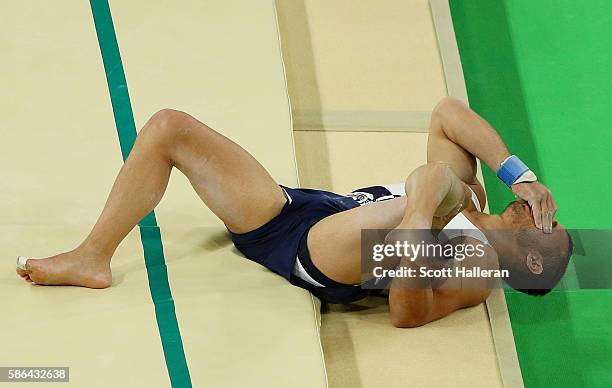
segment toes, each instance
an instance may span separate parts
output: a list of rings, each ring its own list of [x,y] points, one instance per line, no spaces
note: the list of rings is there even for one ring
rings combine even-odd
[[[33,280],[30,278],[29,271],[23,270],[18,268],[16,271],[17,273],[21,278],[29,283],[33,283],[34,284]]]
[[[18,268],[17,267],[16,272],[19,276],[23,278],[24,277],[28,276],[30,272],[29,270],[24,270],[20,268]]]
[[[41,270],[39,263],[39,259],[33,259],[29,258],[25,264],[26,270],[24,271],[22,270],[24,273],[32,283],[43,283],[44,279],[44,270]]]
[[[28,275],[28,277],[33,283],[40,284],[45,284],[45,277],[40,274],[36,273],[32,273]]]
[[[41,262],[41,259],[36,259],[28,258],[28,259],[25,263],[25,272],[30,275],[34,272],[39,272],[41,268],[39,263]]]

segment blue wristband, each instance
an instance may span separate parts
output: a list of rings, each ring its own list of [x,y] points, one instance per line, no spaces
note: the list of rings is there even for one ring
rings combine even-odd
[[[499,178],[509,187],[521,177],[525,172],[530,170],[517,156],[513,155],[506,160],[502,163],[496,174],[498,178]]]

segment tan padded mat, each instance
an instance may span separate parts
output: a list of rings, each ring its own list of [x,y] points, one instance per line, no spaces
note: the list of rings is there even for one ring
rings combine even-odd
[[[427,0],[361,0],[357,2],[349,0],[278,0],[279,17],[291,97],[294,111],[314,110],[333,111],[429,111],[446,91],[444,76],[436,44],[436,37]]]
[[[137,230],[122,245],[113,261],[114,287],[100,291],[66,287],[47,288],[25,285],[14,273],[15,255],[44,256],[74,247],[88,231],[102,207],[122,160],[91,13],[88,3],[34,1],[11,3],[1,27],[10,38],[0,40],[5,59],[0,65],[5,81],[0,116],[2,148],[0,163],[4,185],[0,193],[0,252],[2,256],[0,278],[2,311],[0,366],[70,366],[72,386],[170,386],[146,277],[142,249]],[[244,146],[257,157],[280,183],[298,185],[292,142],[291,121],[273,2],[239,0],[198,2],[186,0],[172,3],[110,2],[138,128],[158,109],[170,107],[187,111]],[[184,178],[174,172],[168,194],[157,210],[176,310],[193,386],[243,386],[247,385],[321,387],[327,385],[319,335],[318,305],[307,292],[290,286],[286,281],[240,256],[231,246],[222,224],[204,207]]]
[[[135,4],[116,1],[111,2],[119,40],[122,44],[124,65],[132,96],[135,117],[139,128],[158,108],[171,107],[188,112],[246,148],[267,168],[278,182],[288,185],[297,185],[290,114],[273,1],[218,0],[204,3],[189,1],[173,7],[150,7],[145,10]],[[193,383],[197,386],[209,385],[240,386],[254,382],[263,386],[322,386],[326,384],[324,366],[318,333],[318,321],[310,294],[293,286],[268,270],[244,259],[231,245],[223,226],[202,204],[185,178],[175,171],[166,196],[156,210],[163,237],[170,280]],[[295,383],[294,374],[308,372],[305,377]],[[151,33],[157,34],[157,40],[144,39]],[[223,35],[223,40],[209,38]]]
[[[322,314],[322,339],[330,387],[376,387],[380,386],[401,387],[411,386],[422,387],[490,387],[501,386],[492,336],[486,308],[484,304],[454,313],[439,321],[414,329],[397,329],[392,326],[387,302],[376,297],[347,306],[331,305],[328,311]],[[313,180],[323,175],[314,171],[326,171],[331,183],[329,188],[339,193],[372,184],[402,182],[413,168],[426,161],[426,134],[414,133],[394,133],[298,132],[296,136],[298,156],[302,155],[301,147],[325,141],[327,148],[326,158],[313,157],[307,160],[309,164],[299,164]],[[326,184],[321,178],[317,183]]]
[[[361,2],[308,0],[299,1],[279,0],[280,21],[289,88],[294,110],[296,150],[301,183],[305,186],[344,192],[367,185],[402,182],[416,166],[426,161],[426,136],[422,127],[393,128],[389,123],[410,113],[424,117],[447,92],[447,85],[428,0],[395,1],[391,0]],[[491,331],[484,304],[454,314],[438,322],[415,329],[396,329],[391,324],[387,305],[379,303],[374,309],[367,306],[378,301],[367,300],[349,307],[334,306],[322,314],[322,339],[331,387],[446,387],[469,386],[495,387],[501,385]],[[356,117],[368,124],[355,125]],[[343,121],[341,116],[353,114]]]
[[[1,135],[0,169],[3,182],[0,192],[0,304],[3,313],[0,322],[0,366],[66,366],[71,368],[71,385],[97,387],[130,385],[168,386],[169,382],[145,272],[142,248],[137,231],[129,235],[116,254],[113,264],[115,286],[103,291],[69,287],[42,288],[28,285],[14,273],[16,255],[46,256],[71,249],[83,238],[95,221],[121,163],[121,157],[105,77],[90,9],[87,2],[61,2],[30,1],[10,3],[2,16],[0,49],[5,55],[0,64],[0,73],[5,75],[0,110]],[[23,385],[41,386],[34,383]]]

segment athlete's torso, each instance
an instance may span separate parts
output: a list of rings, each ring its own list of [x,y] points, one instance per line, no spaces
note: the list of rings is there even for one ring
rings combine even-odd
[[[404,184],[393,184],[387,185],[373,186],[356,190],[346,195],[354,200],[361,206],[367,205],[404,197],[406,196]],[[433,224],[433,229],[462,230],[474,230],[478,231],[478,229],[469,219],[465,214],[474,211],[482,212],[482,207],[480,201],[474,191],[470,189],[472,195],[471,200],[464,212],[446,217],[435,217]],[[397,205],[396,211],[401,212],[403,216],[405,202],[395,201]],[[484,242],[486,241],[484,234],[468,232],[475,238]]]
[[[317,222],[310,230],[308,237],[308,247],[312,261],[316,267],[332,279],[341,283],[356,284],[361,282],[361,236],[362,230],[371,229],[393,229],[397,227],[404,216],[406,202],[404,184],[374,186],[360,189],[350,192],[347,197],[352,199],[356,205],[354,208],[331,214]],[[472,230],[477,239],[484,239],[484,235],[474,226],[464,214],[460,214],[448,220],[438,220],[438,222],[451,223],[453,228],[464,230]],[[479,210],[479,202],[474,194],[472,204],[464,213],[471,211]]]

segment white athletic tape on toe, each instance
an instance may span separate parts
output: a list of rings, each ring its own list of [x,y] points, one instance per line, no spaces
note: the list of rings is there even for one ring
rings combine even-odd
[[[30,258],[23,256],[19,256],[17,260],[17,267],[21,269],[26,270],[26,266],[27,260]]]

